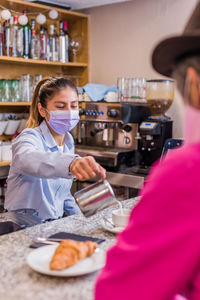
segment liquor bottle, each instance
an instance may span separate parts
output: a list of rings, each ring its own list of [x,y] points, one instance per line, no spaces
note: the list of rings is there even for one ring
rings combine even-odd
[[[40,59],[40,40],[39,35],[36,34],[35,21],[35,19],[31,19],[31,29],[32,33],[31,34],[32,38],[31,43],[31,58],[34,59]]]
[[[18,56],[17,51],[17,46],[18,32],[19,28],[18,23],[18,16],[14,16],[13,34],[12,49],[12,55],[13,57],[17,57]]]
[[[66,47],[65,34],[63,28],[63,22],[61,19],[60,24],[60,28],[59,43],[59,61],[65,63],[66,61]]]
[[[17,45],[16,43],[17,51],[17,57],[24,57],[24,41],[23,26],[19,25],[18,24],[17,39]]]
[[[65,36],[65,62],[69,62],[69,36],[68,32],[67,21],[63,21],[63,28]]]
[[[4,28],[2,23],[0,23],[0,56],[3,56],[4,54]]]
[[[35,19],[31,19],[31,34],[35,28],[36,30],[36,23]]]
[[[7,57],[8,56],[12,56],[12,49],[13,33],[13,17],[11,17],[9,21],[8,19],[5,23],[4,31],[5,33],[4,52]]]
[[[46,33],[45,28],[46,27],[42,26],[40,28],[40,59],[42,60],[46,60],[47,50],[47,37]]]
[[[56,46],[55,51],[55,61],[59,61],[59,50],[60,52],[59,48],[60,50],[59,45],[59,36],[58,36],[56,28],[54,30],[56,42],[55,45]]]
[[[50,37],[49,37],[47,29],[45,27],[46,40],[47,44],[46,55],[46,60],[49,61],[50,61]]]
[[[28,23],[22,27],[23,31],[23,37],[24,53],[24,58],[26,59],[30,58],[30,54],[31,38],[31,27],[29,23]],[[27,13],[28,12],[24,11],[23,14],[26,15]]]
[[[58,61],[58,43],[56,33],[55,35],[54,25],[50,25],[49,36],[50,53],[49,57],[50,61]]]

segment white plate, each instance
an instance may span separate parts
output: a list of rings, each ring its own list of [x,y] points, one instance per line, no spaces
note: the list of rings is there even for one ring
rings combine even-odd
[[[122,232],[125,227],[119,227],[113,226],[108,222],[106,220],[102,219],[101,224],[104,229],[112,233],[118,233]],[[108,220],[112,222],[112,218],[108,218]]]
[[[94,253],[89,257],[85,258],[75,265],[66,269],[59,271],[50,270],[49,266],[50,262],[55,250],[57,247],[57,245],[50,245],[46,246],[43,246],[34,250],[28,255],[27,260],[28,265],[34,270],[40,273],[53,276],[64,277],[69,277],[78,276],[90,273],[96,271],[100,269],[104,266],[105,262],[105,251],[101,249],[96,249]]]

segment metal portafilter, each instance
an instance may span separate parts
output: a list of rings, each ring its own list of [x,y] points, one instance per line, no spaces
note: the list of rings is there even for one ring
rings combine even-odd
[[[107,126],[103,131],[103,141],[105,141],[105,145],[107,146],[112,145],[112,144],[114,140],[114,129],[115,125],[112,123],[108,125]]]
[[[83,122],[79,122],[77,126],[77,139],[78,143],[81,143],[83,138],[85,137],[85,124]]]

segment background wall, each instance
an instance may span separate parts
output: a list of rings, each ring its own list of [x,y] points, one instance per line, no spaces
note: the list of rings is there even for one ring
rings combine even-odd
[[[151,54],[154,47],[160,40],[169,36],[181,33],[187,20],[196,4],[198,0],[132,0],[134,1],[103,6],[89,9],[85,11],[91,16],[90,49],[90,58],[91,68],[90,81],[94,83],[104,83],[109,85],[116,84],[117,77],[134,77],[161,78],[162,76],[155,72],[151,65]],[[174,137],[182,137],[182,122],[184,113],[179,93],[176,92],[174,102],[168,113],[174,120]]]

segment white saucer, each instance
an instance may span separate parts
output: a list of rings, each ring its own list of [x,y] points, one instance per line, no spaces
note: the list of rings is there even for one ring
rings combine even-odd
[[[125,227],[117,227],[113,226],[108,222],[106,220],[102,219],[101,224],[104,229],[112,233],[119,233],[123,231]],[[107,218],[108,220],[112,222],[112,218]]]

